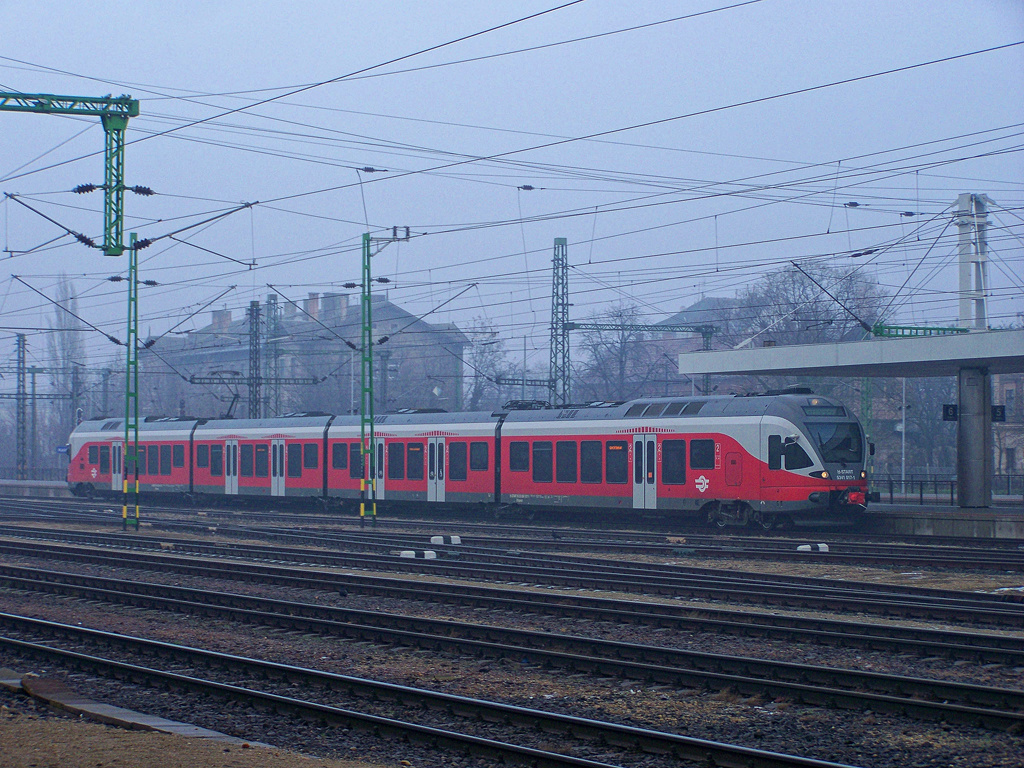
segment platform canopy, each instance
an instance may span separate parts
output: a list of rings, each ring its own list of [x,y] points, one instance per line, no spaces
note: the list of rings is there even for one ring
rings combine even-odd
[[[1024,372],[1024,330],[993,330],[942,336],[906,338],[875,338],[858,342],[799,345],[683,353],[679,357],[679,373],[691,376],[702,374],[763,374],[817,376],[908,377],[956,376],[963,369],[983,369],[992,374]]]

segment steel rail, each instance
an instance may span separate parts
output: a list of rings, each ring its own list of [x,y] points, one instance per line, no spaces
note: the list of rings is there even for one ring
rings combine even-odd
[[[522,569],[512,575],[522,575],[526,568],[535,568],[528,575],[560,572],[548,566],[552,563],[586,567],[588,574],[621,577],[623,584],[647,583],[651,589],[691,586],[695,580],[705,587],[709,579],[720,585],[736,584],[746,590],[777,591],[800,588],[809,594],[823,590],[832,601],[844,591],[853,595],[868,594],[872,599],[897,597],[930,598],[943,605],[975,605],[986,603],[996,606],[1016,605],[1024,607],[1024,596],[951,591],[930,588],[884,586],[873,583],[690,567],[674,565],[635,564],[625,561],[569,556],[554,559],[505,546],[499,549],[463,547],[446,550],[447,555],[475,554],[475,561],[463,563],[428,563],[424,567],[436,568],[446,566],[468,570],[485,562],[493,572],[493,565],[511,565]],[[318,559],[324,564],[343,564],[346,557],[368,557],[364,552],[322,551],[325,544],[352,544],[363,549],[373,549],[390,554],[409,545],[405,542],[380,541],[380,537],[369,540],[347,536],[332,536],[324,534],[266,531],[229,525],[225,526],[198,526],[193,531],[245,538],[263,536],[271,539],[296,541],[316,547],[319,552],[306,547],[286,547],[261,545],[206,544],[192,539],[126,538],[119,534],[113,534],[6,527],[0,528],[0,535],[62,540],[153,549],[173,543],[178,548],[223,555],[230,554],[255,557],[261,554],[279,558],[291,555],[307,560]]]
[[[999,663],[1016,663],[1022,648],[1019,636],[985,635],[952,631],[727,610],[716,608],[627,601],[608,598],[535,591],[524,593],[520,590],[495,587],[405,580],[359,574],[329,573],[275,565],[207,563],[171,554],[155,555],[134,552],[129,560],[109,552],[54,545],[14,544],[0,541],[0,551],[27,557],[53,559],[184,574],[200,578],[249,581],[322,591],[352,591],[410,600],[453,603],[458,605],[520,612],[537,612],[601,621],[703,631],[727,631],[735,634],[788,639],[812,639],[828,644],[922,653],[937,645],[948,647],[952,655],[962,646],[961,658]]]
[[[1024,604],[1019,597],[930,590],[892,589],[861,585],[855,590],[847,583],[822,581],[805,586],[792,581],[777,585],[760,583],[756,573],[735,577],[711,571],[710,575],[660,577],[650,572],[652,567],[560,569],[544,565],[487,563],[440,560],[415,560],[397,556],[316,551],[265,546],[230,546],[205,544],[191,540],[164,541],[71,532],[55,533],[29,529],[7,527],[0,529],[2,535],[41,540],[85,541],[140,550],[172,546],[179,550],[224,557],[266,560],[277,563],[291,562],[332,567],[373,568],[377,570],[424,573],[439,576],[485,580],[503,580],[574,588],[726,600],[801,608],[860,611],[875,614],[1024,627]]]
[[[359,696],[395,702],[417,709],[425,707],[454,715],[533,728],[544,734],[561,733],[624,749],[701,761],[723,767],[836,768],[839,764],[802,757],[785,755],[629,726],[576,717],[304,668],[23,617],[0,614],[2,622],[19,626],[21,631],[44,632],[79,642],[90,640],[194,664],[199,663],[249,675],[314,685]],[[246,688],[155,669],[8,637],[0,637],[0,644],[22,652],[141,682],[155,681],[205,693],[215,692],[230,698],[349,724],[370,725],[392,732],[444,741],[462,748],[486,749],[484,754],[553,761],[542,765],[598,766],[602,764],[439,729]]]
[[[65,594],[96,600],[221,618],[248,623],[386,643],[474,654],[490,658],[513,657],[573,671],[691,687],[737,690],[746,695],[764,694],[787,697],[804,704],[895,713],[926,720],[957,721],[990,729],[1024,728],[1024,691],[851,670],[611,641],[585,637],[330,607],[226,593],[211,593],[169,585],[142,584],[138,590],[132,582],[93,578],[105,588],[45,581],[37,578],[2,576],[0,583],[19,589]]]
[[[794,547],[825,536],[847,556],[858,552],[870,557],[868,550],[880,552],[884,559],[887,554],[904,553],[915,556],[924,551],[953,556],[948,549],[958,547],[966,558],[991,555],[992,550],[1010,556],[1024,552],[1024,539],[982,539],[936,536],[860,534],[830,529],[823,531],[808,529],[802,537],[799,531],[789,531],[784,537],[772,532],[744,536],[741,532],[709,534],[699,526],[679,524],[670,527],[654,521],[643,530],[624,530],[581,526],[520,524],[512,525],[472,522],[459,515],[418,519],[405,513],[400,517],[380,518],[377,523],[377,529],[403,529],[442,525],[457,526],[465,541],[469,532],[498,537],[507,542],[511,538],[538,548],[595,547],[597,551],[619,551],[642,553],[648,548],[652,550],[707,547],[723,550],[723,556],[728,556],[732,547],[742,550],[748,545],[776,552],[782,557],[799,556]],[[357,520],[315,510],[294,512],[216,507],[198,508],[168,503],[164,505],[150,505],[152,523],[164,525],[170,522],[162,516],[195,518],[199,514],[210,520],[248,518],[258,521],[276,521],[302,525],[314,523],[357,527]],[[5,497],[1,495],[2,504],[76,508],[99,506],[98,500],[42,497]],[[100,521],[110,516],[93,509],[82,513]],[[686,541],[665,543],[666,537],[680,537]],[[902,544],[890,544],[893,538],[904,539]],[[74,511],[51,515],[58,518],[62,514],[72,516]],[[930,557],[925,564],[934,564]]]

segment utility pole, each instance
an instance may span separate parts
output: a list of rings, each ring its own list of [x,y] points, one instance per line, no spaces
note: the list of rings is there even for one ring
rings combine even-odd
[[[959,326],[976,330],[985,330],[987,326],[986,292],[988,288],[987,271],[988,267],[987,248],[987,204],[990,200],[984,195],[965,193],[958,195],[955,222],[958,228],[959,276]]]
[[[372,237],[369,232],[364,233],[362,241],[361,296],[361,342],[359,351],[361,360],[361,381],[360,424],[362,469],[360,483],[360,524],[365,525],[366,508],[369,501],[374,524],[376,523],[376,476],[377,472],[376,443],[374,432],[374,387],[373,356],[372,285],[371,259],[374,254],[373,243],[380,243],[377,253],[390,243],[410,240],[409,226],[404,228],[404,237],[399,237],[399,227],[393,227],[391,237]],[[382,336],[381,343],[388,338]]]
[[[554,405],[564,405],[570,402],[570,373],[568,323],[569,301],[567,248],[567,238],[555,238],[553,254],[553,277],[550,352],[550,373],[553,401]]]
[[[261,385],[262,381],[260,339],[260,304],[259,300],[252,300],[248,311],[249,333],[249,415],[250,419],[261,419]]]
[[[138,254],[136,233],[130,235],[128,279],[128,306],[126,350],[125,410],[122,485],[123,494],[122,529],[126,530],[131,524],[137,532],[139,525],[139,478],[138,455],[139,428],[138,365],[138,279],[137,268]],[[134,519],[129,520],[129,506],[134,506]],[[129,480],[129,472],[133,473],[133,479]],[[129,493],[130,486],[133,490],[131,499]]]
[[[104,214],[104,235],[102,249],[107,256],[121,256],[125,250],[123,242],[124,207],[124,157],[125,133],[129,119],[139,115],[139,102],[127,96],[101,98],[0,92],[0,111],[29,112],[51,114],[99,116],[105,133]],[[136,237],[133,232],[129,252],[129,269],[126,390],[125,395],[125,469],[129,458],[135,473],[134,526],[138,530],[139,507],[137,453],[138,441],[138,356],[137,258]],[[123,529],[128,527],[128,473],[124,473],[123,496]],[[73,189],[78,194],[97,190],[94,184],[84,184]],[[152,189],[137,186],[130,189],[140,195],[153,195]],[[93,247],[92,241],[83,235],[76,235],[80,242]]]
[[[26,381],[26,336],[18,333],[16,339],[17,361],[16,431],[16,480],[26,480],[26,406],[27,402]]]
[[[54,369],[27,365],[27,342],[25,334],[17,334],[16,339],[16,364],[14,368],[16,383],[16,393],[0,393],[0,400],[15,400],[16,412],[16,449],[15,470],[16,480],[36,479],[35,471],[38,467],[37,456],[38,437],[37,424],[37,402],[44,399],[53,402],[60,400],[69,400],[74,401],[72,393],[60,394],[37,394],[36,375],[42,373],[67,372],[66,368]],[[78,369],[72,368],[73,374]],[[4,371],[10,370],[5,366]],[[32,382],[27,386],[27,381]]]
[[[264,383],[268,384],[264,413],[278,415],[281,410],[280,386],[272,382],[279,377],[279,357],[280,353],[279,338],[279,323],[280,319],[279,308],[276,294],[271,294],[267,297],[266,316],[266,336],[269,347],[269,355],[266,365],[267,371]]]

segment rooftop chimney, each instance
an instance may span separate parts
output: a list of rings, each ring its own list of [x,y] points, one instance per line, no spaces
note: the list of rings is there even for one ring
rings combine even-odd
[[[310,292],[304,303],[304,310],[312,319],[317,320],[319,319],[319,293],[314,292]]]
[[[232,313],[230,309],[222,309],[211,311],[211,329],[215,332],[227,332],[232,321]]]

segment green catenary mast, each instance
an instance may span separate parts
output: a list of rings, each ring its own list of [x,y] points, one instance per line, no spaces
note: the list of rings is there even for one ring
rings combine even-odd
[[[102,250],[108,256],[121,256],[125,250],[123,242],[124,212],[124,160],[125,132],[129,118],[139,116],[139,102],[127,96],[82,97],[10,92],[0,92],[0,111],[100,117],[105,133],[104,217],[104,236]],[[126,347],[126,381],[123,477],[123,528],[128,526],[129,493],[128,468],[134,472],[134,517],[131,522],[137,529],[139,518],[138,489],[138,356],[137,253],[133,233],[129,257],[128,325]],[[93,192],[97,187],[90,183],[74,188],[77,193]],[[151,190],[137,186],[134,190],[140,194],[152,194]]]

